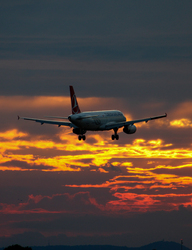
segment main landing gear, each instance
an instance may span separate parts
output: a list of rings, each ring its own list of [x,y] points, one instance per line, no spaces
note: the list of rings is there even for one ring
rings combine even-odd
[[[85,140],[86,138],[86,136],[84,135],[79,135],[78,138],[80,142],[81,139]]]
[[[119,140],[119,135],[117,133],[118,129],[114,129],[114,133],[116,133],[112,135],[111,138],[112,140],[117,139],[115,140]]]
[[[73,130],[73,134],[74,133],[78,135],[78,139],[80,142],[81,139],[84,140],[86,139],[86,136],[84,135],[86,132],[86,130],[78,128],[74,128]]]

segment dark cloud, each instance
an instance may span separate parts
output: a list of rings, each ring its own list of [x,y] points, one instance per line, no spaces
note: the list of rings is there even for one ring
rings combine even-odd
[[[21,169],[26,170],[48,170],[48,171],[53,169],[53,167],[41,165],[31,165],[26,163],[28,162],[25,162],[13,160],[14,161],[8,161],[5,163],[0,164],[1,165],[6,166],[11,168],[12,167],[18,167],[18,165]]]
[[[76,2],[60,1],[31,1],[2,4],[1,13],[2,26],[1,33],[1,58],[12,60],[11,64],[20,65],[20,69],[13,69],[9,62],[5,68],[1,66],[1,94],[10,95],[58,95],[68,84],[76,85],[80,96],[117,96],[129,100],[133,104],[156,100],[163,101],[167,104],[171,102],[174,103],[191,98],[190,94],[191,90],[191,26],[190,17],[191,2],[187,1],[182,4],[178,1],[162,1],[158,3],[151,1],[132,3],[121,0],[121,4],[107,0],[94,3],[87,1]],[[118,65],[110,70],[106,65],[102,69],[97,68],[103,61],[117,63],[135,62],[135,70],[128,64],[122,73],[122,65]],[[60,62],[61,57],[67,61],[72,60],[80,64],[85,64],[84,68],[75,66],[71,71],[65,64],[61,69]],[[46,62],[51,62],[49,69],[44,69]],[[36,61],[33,66],[31,62],[34,58]],[[27,62],[21,63],[24,58]],[[147,61],[152,63],[146,66]],[[57,67],[53,65],[56,61]],[[157,66],[156,62],[160,62]],[[88,66],[92,65],[92,69]]]
[[[142,1],[137,1],[136,3],[128,2],[124,0],[120,4],[115,1],[110,1],[108,0],[91,3],[88,0],[71,2],[65,1],[51,1],[16,1],[16,3],[2,4],[1,18],[4,20],[4,27],[3,32],[8,34],[12,33],[18,36],[19,33],[34,34],[51,34],[51,35],[63,33],[69,35],[76,34],[80,34],[84,35],[89,34],[97,34],[116,33],[116,34],[128,32],[135,33],[140,33],[148,31],[158,31],[176,32],[180,31],[185,32],[190,30],[191,24],[189,21],[191,17],[190,12],[191,2],[187,1],[181,4],[181,1],[163,1],[156,3],[150,0],[144,2]]]
[[[124,215],[118,217],[109,215],[101,216],[90,215],[78,216],[63,215],[54,220],[50,215],[50,220],[44,218],[46,220],[34,220],[30,226],[32,230],[27,233],[21,234],[17,234],[10,238],[4,239],[6,238],[1,237],[1,242],[5,241],[8,245],[8,240],[12,242],[24,245],[47,245],[48,241],[52,245],[62,244],[73,245],[83,244],[85,242],[88,244],[104,244],[125,245],[132,247],[140,246],[152,242],[164,239],[166,240],[170,238],[175,242],[179,242],[181,237],[185,240],[185,244],[190,247],[190,235],[191,207],[185,208],[181,206],[178,211],[166,212],[161,211],[153,213],[147,213],[139,215],[134,215],[131,217]],[[39,233],[37,233],[37,229],[43,233],[41,234],[49,235],[51,228],[60,232],[57,236],[48,236],[45,238]],[[18,223],[12,222],[16,227],[23,228],[29,228],[29,222],[23,221]],[[67,236],[67,230],[69,229],[75,233],[73,235]],[[111,235],[107,235],[109,231]],[[140,241],[137,241],[139,237]]]

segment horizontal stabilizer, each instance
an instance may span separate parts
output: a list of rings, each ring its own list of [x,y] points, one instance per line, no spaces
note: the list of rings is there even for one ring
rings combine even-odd
[[[64,119],[68,120],[68,117],[64,117],[54,116],[44,116],[48,118],[59,119]]]

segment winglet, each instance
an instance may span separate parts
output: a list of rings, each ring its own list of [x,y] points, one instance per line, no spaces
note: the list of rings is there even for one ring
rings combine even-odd
[[[17,117],[19,121],[20,117],[20,116],[18,115]]]
[[[70,90],[71,101],[72,113],[72,114],[76,114],[81,113],[80,109],[78,105],[77,99],[74,91],[73,86],[69,86]]]

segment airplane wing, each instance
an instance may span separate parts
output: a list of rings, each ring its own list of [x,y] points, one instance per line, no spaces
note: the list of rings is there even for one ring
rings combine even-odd
[[[128,121],[117,123],[113,123],[107,124],[105,125],[105,129],[109,129],[109,130],[111,129],[120,128],[127,125],[133,125],[134,123],[145,122],[147,123],[149,120],[153,120],[162,118],[167,117],[167,116],[166,112],[164,115],[152,117],[142,119],[136,120]]]
[[[40,125],[46,124],[44,123],[49,124],[58,125],[59,127],[62,126],[67,126],[75,128],[77,127],[72,123],[70,122],[65,122],[61,121],[51,120],[39,119],[35,118],[21,117],[18,116],[18,119],[20,119],[34,121],[40,123],[42,124]]]
[[[134,124],[135,123],[144,122],[145,120],[146,124],[149,120],[153,120],[162,118],[167,117],[167,116],[166,112],[164,115],[158,116],[147,118],[142,119],[138,120],[129,121],[125,122],[126,124],[124,125]]]

